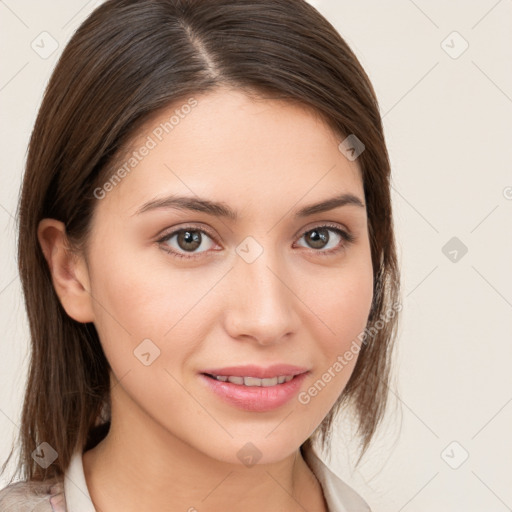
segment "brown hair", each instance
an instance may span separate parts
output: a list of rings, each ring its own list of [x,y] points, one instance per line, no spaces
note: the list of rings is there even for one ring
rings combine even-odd
[[[397,314],[377,329],[373,327],[398,300],[399,284],[390,195],[390,167],[376,96],[365,70],[333,26],[304,0],[110,0],[96,9],[81,25],[64,50],[50,80],[31,137],[19,206],[18,262],[31,333],[31,357],[19,435],[20,453],[16,472],[28,480],[43,480],[64,474],[74,450],[92,448],[108,432],[109,366],[93,323],[77,323],[66,314],[53,288],[51,275],[37,238],[38,223],[45,217],[63,221],[73,247],[84,247],[96,201],[93,191],[115,167],[121,154],[149,117],[191,95],[211,91],[220,86],[233,87],[254,95],[268,95],[301,104],[323,117],[337,134],[354,135],[366,145],[358,159],[364,186],[374,279],[374,295],[367,327],[372,334],[371,344],[364,340],[353,374],[334,407],[315,432],[324,446],[330,438],[331,424],[341,405],[350,404],[356,417],[363,455],[382,417],[386,407],[391,351],[395,337]],[[30,455],[41,442],[48,442],[59,456],[45,471]]]

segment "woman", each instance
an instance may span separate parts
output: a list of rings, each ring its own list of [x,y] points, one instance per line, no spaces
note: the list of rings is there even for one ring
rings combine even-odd
[[[92,13],[68,43],[50,81],[31,138],[19,209],[19,266],[31,329],[32,355],[22,417],[18,470],[24,479],[0,491],[1,510],[96,511],[166,510],[215,511],[236,506],[245,510],[313,511],[370,510],[364,499],[332,473],[312,449],[314,439],[329,447],[332,423],[339,409],[357,421],[362,457],[384,413],[391,351],[397,319],[399,286],[389,188],[390,168],[375,93],[363,68],[338,33],[315,9],[301,0],[109,0]]]

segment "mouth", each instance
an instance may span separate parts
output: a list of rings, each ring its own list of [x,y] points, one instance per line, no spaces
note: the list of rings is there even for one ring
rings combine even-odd
[[[286,382],[281,379],[286,379],[290,377],[307,372],[309,368],[281,363],[268,366],[246,365],[242,365],[219,368],[211,368],[203,369],[202,373],[216,378],[221,377],[223,381],[234,377],[238,378],[249,379],[255,379],[264,380],[277,378],[279,383]],[[249,380],[247,385],[260,385],[258,380],[253,381]],[[241,380],[234,380],[233,383],[238,384],[242,384]]]
[[[252,412],[268,412],[282,407],[291,401],[299,392],[306,377],[311,372],[305,369],[281,370],[273,376],[268,374],[270,370],[260,370],[260,374],[267,373],[264,377],[256,376],[246,367],[242,369],[238,368],[235,372],[229,369],[203,372],[199,374],[200,380],[213,395],[229,405],[242,410]],[[238,375],[231,374],[238,373]]]
[[[251,387],[270,387],[282,384],[291,381],[296,375],[284,375],[271,378],[260,378],[248,376],[234,376],[218,375],[203,373],[203,375],[215,380],[222,382],[229,382],[236,385]]]

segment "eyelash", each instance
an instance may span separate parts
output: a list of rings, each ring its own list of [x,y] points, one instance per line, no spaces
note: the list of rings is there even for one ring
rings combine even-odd
[[[337,226],[332,224],[321,224],[302,232],[299,239],[311,232],[317,229],[327,228],[340,236],[345,242],[336,248],[327,250],[328,251],[311,249],[309,250],[322,256],[328,256],[336,254],[348,245],[349,245],[355,241],[355,236],[341,229]],[[208,236],[216,243],[217,243],[214,236],[204,229],[193,226],[186,226],[167,233],[161,238],[157,240],[157,243],[165,245],[166,240],[167,241],[175,235],[187,230],[199,232]],[[168,247],[162,248],[172,256],[179,259],[185,259],[189,260],[196,259],[205,253],[199,253],[192,255],[186,255]]]

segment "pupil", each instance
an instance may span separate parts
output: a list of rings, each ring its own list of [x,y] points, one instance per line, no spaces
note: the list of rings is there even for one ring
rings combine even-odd
[[[194,250],[200,245],[201,241],[201,237],[199,233],[194,231],[184,230],[178,237],[178,242],[181,248],[181,241],[187,244],[192,244],[194,247],[182,247],[185,250]]]
[[[311,233],[310,238],[314,241],[311,245],[315,248],[322,248],[328,241],[328,236],[327,231],[324,227],[323,229],[316,229],[310,232]]]

